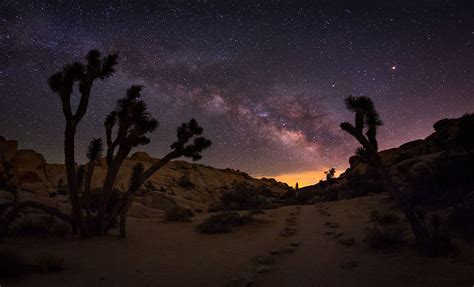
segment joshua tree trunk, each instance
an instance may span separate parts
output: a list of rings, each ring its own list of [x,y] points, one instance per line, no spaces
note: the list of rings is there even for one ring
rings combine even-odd
[[[129,148],[120,147],[115,158],[114,159],[112,165],[108,168],[105,180],[103,185],[102,192],[98,213],[98,223],[99,221],[98,232],[100,234],[104,234],[108,228],[109,223],[107,211],[109,200],[112,194],[115,181],[117,175],[123,162],[129,153],[131,149]]]
[[[87,237],[88,233],[83,220],[82,211],[80,202],[79,198],[78,189],[76,183],[76,167],[74,151],[74,143],[75,139],[76,127],[72,120],[68,120],[66,125],[64,146],[65,160],[66,172],[68,184],[68,190],[71,202],[72,209],[73,225],[73,229],[78,228],[80,233],[81,237]]]
[[[173,151],[169,153],[157,163],[150,167],[142,176],[139,182],[135,187],[135,189],[131,189],[124,195],[122,203],[119,206],[113,213],[115,214],[119,213],[120,217],[119,227],[120,231],[120,237],[126,238],[126,226],[127,214],[132,202],[135,195],[139,188],[143,185],[145,181],[165,165],[173,159],[177,157],[177,153]]]
[[[87,172],[85,180],[84,195],[84,208],[86,212],[87,217],[87,221],[90,223],[92,219],[92,215],[90,205],[91,196],[90,195],[91,187],[91,183],[95,165],[93,161],[92,161],[88,163],[87,168]]]

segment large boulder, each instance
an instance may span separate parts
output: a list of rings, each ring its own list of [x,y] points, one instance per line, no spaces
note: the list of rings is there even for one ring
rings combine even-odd
[[[142,204],[137,202],[133,202],[130,207],[127,215],[128,217],[137,218],[163,218],[165,213],[163,210],[156,209],[152,208],[150,208]]]
[[[60,184],[67,184],[67,180],[65,166],[64,164],[46,164],[45,169],[46,176],[50,182],[51,182],[54,187],[58,188]]]
[[[14,187],[21,188],[25,184],[36,184],[35,187],[39,187],[41,183],[44,188],[45,189],[54,187],[48,180],[42,170],[34,169],[27,169],[21,168],[15,170],[13,178],[9,182],[10,185]]]
[[[44,169],[46,162],[43,156],[40,154],[32,150],[18,150],[12,160],[12,167],[14,168],[33,169]]]
[[[152,162],[152,159],[148,153],[144,152],[136,152],[130,156],[130,158],[131,160],[147,162]]]
[[[177,207],[178,205],[176,201],[173,197],[167,195],[161,192],[150,192],[141,198],[141,203],[148,207],[167,211]]]

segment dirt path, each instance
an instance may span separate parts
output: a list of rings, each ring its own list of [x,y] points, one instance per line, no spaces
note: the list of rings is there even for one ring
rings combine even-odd
[[[357,199],[349,201],[326,204],[322,207],[306,206],[302,208],[302,213],[298,221],[295,239],[301,242],[301,246],[291,255],[278,257],[272,267],[272,272],[257,277],[253,285],[258,287],[267,286],[271,287],[280,286],[447,286],[471,286],[474,282],[474,266],[468,255],[461,256],[454,258],[422,258],[412,248],[408,247],[394,252],[376,253],[362,244],[363,230],[367,222],[371,208],[377,206],[377,198],[374,199]],[[350,245],[350,238],[354,238],[354,244]],[[337,223],[336,225],[325,224],[326,222]],[[338,242],[342,238],[345,244]],[[345,235],[338,234],[339,231]],[[334,228],[338,223],[339,227]]]
[[[50,287],[69,286],[73,287],[114,286],[162,286],[166,287],[183,286],[225,286],[231,278],[244,279],[249,275],[253,281],[252,286],[261,287],[292,286],[471,286],[474,282],[474,255],[465,251],[458,257],[424,258],[417,255],[413,248],[406,247],[394,252],[378,253],[370,250],[362,244],[363,230],[368,224],[369,212],[381,205],[379,196],[364,198],[327,203],[319,207],[311,206],[297,207],[291,206],[265,212],[268,223],[243,228],[233,233],[218,235],[207,235],[196,232],[195,227],[209,214],[198,214],[191,223],[169,223],[158,220],[130,220],[128,240],[120,240],[113,237],[88,240],[13,238],[1,242],[0,247],[15,250],[30,256],[53,253],[63,256],[65,261],[64,271],[58,273],[30,275],[16,282],[0,282],[1,286],[45,286]],[[233,286],[246,286],[237,284]]]

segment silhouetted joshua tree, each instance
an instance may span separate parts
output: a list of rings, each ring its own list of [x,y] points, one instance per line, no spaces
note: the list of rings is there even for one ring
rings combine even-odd
[[[401,194],[397,185],[393,183],[388,169],[383,164],[380,156],[378,152],[377,133],[377,127],[383,125],[371,99],[363,96],[357,97],[351,96],[345,99],[346,106],[350,111],[355,112],[355,126],[347,122],[341,123],[340,127],[358,140],[362,147],[357,149],[357,154],[362,155],[365,161],[376,169],[380,175],[383,181],[385,190],[389,192],[399,203],[407,219],[416,238],[418,245],[423,248],[430,244],[431,237],[427,228],[423,222],[418,216],[408,196]]]
[[[66,121],[64,145],[65,162],[68,185],[68,189],[72,207],[72,216],[74,220],[74,225],[78,227],[80,234],[84,237],[88,235],[83,221],[81,205],[79,198],[78,186],[76,185],[77,179],[75,156],[75,136],[77,127],[87,110],[92,87],[95,80],[100,79],[104,79],[110,76],[115,72],[114,68],[117,63],[117,54],[109,55],[102,59],[99,51],[95,50],[91,50],[86,57],[87,64],[76,62],[65,66],[61,71],[54,74],[47,80],[52,91],[59,95],[62,103],[62,110]],[[77,82],[80,95],[80,101],[75,112],[71,104],[71,98],[73,91],[73,86]]]
[[[146,103],[140,99],[141,86],[133,86],[127,90],[126,96],[117,102],[117,107],[106,118],[104,124],[106,132],[107,152],[106,160],[108,165],[107,173],[103,184],[98,213],[98,234],[105,234],[116,218],[120,216],[121,236],[125,237],[126,214],[133,198],[145,181],[168,162],[173,159],[183,156],[191,158],[195,161],[201,159],[201,152],[211,145],[210,141],[200,136],[204,131],[194,119],[182,124],[177,131],[177,140],[171,146],[172,151],[146,170],[141,166],[136,166],[133,170],[129,188],[126,192],[121,194],[120,199],[115,206],[110,206],[109,202],[112,195],[116,177],[123,162],[134,147],[148,144],[151,140],[146,136],[153,132],[158,126],[158,122],[147,111]],[[115,137],[112,136],[115,128]]]
[[[330,185],[335,176],[335,170],[336,172],[335,168],[330,168],[329,170],[324,172],[326,176],[326,179]]]
[[[22,208],[29,207],[38,208],[71,224],[75,231],[79,230],[81,237],[85,238],[92,233],[100,235],[106,234],[118,217],[120,217],[120,233],[123,238],[126,234],[126,215],[133,199],[140,188],[149,178],[169,161],[182,156],[191,158],[195,161],[201,159],[201,152],[211,145],[211,141],[201,136],[203,130],[194,119],[182,124],[177,130],[177,139],[171,146],[171,151],[160,160],[145,170],[142,164],[134,166],[128,190],[118,195],[114,191],[114,184],[122,163],[134,147],[147,144],[151,141],[147,136],[157,128],[158,122],[147,111],[147,107],[144,101],[140,100],[141,86],[133,86],[128,89],[126,96],[118,100],[116,109],[111,112],[105,119],[106,141],[107,147],[106,160],[108,167],[106,177],[98,198],[91,195],[91,182],[95,164],[100,157],[103,149],[103,144],[101,138],[93,139],[90,143],[87,154],[88,162],[86,166],[81,165],[76,169],[74,149],[76,129],[87,110],[92,86],[96,79],[103,79],[113,74],[117,59],[117,54],[110,55],[102,59],[98,51],[92,50],[87,54],[87,64],[75,63],[65,66],[62,71],[52,75],[49,79],[49,84],[52,90],[59,95],[62,103],[62,108],[66,121],[64,145],[65,162],[68,185],[68,190],[72,207],[72,214],[68,215],[53,207],[34,201],[9,202],[0,204],[0,235],[6,233],[10,224]],[[81,97],[77,108],[74,113],[71,104],[72,88],[77,81]],[[83,220],[86,213],[87,221]]]

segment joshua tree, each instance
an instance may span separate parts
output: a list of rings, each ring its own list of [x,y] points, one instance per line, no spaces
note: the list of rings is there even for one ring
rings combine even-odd
[[[145,181],[168,162],[173,159],[183,156],[197,160],[201,159],[201,152],[211,145],[210,141],[200,136],[203,130],[194,119],[182,124],[177,131],[177,141],[170,146],[172,150],[159,161],[146,170],[141,166],[136,166],[133,171],[133,175],[131,179],[129,189],[121,195],[119,202],[114,206],[110,207],[109,201],[112,195],[116,176],[123,162],[134,147],[148,144],[151,140],[146,136],[157,128],[158,122],[147,111],[146,103],[140,99],[141,86],[133,86],[127,90],[127,95],[118,101],[116,109],[111,112],[106,118],[104,124],[106,132],[107,152],[106,160],[109,167],[103,184],[98,213],[98,231],[100,235],[106,233],[114,219],[119,215],[121,220],[121,235],[125,237],[125,228],[126,214],[134,196]],[[115,137],[112,136],[115,128]]]
[[[75,136],[77,127],[87,110],[92,87],[95,80],[100,79],[104,79],[110,76],[115,72],[114,68],[117,62],[118,54],[113,54],[101,59],[101,55],[99,51],[95,50],[91,50],[86,57],[87,64],[77,62],[67,65],[60,71],[52,75],[48,81],[50,87],[53,92],[59,95],[62,103],[62,109],[66,122],[64,144],[65,163],[68,185],[68,189],[72,207],[72,214],[74,225],[78,228],[80,233],[83,237],[87,236],[87,231],[83,221],[81,205],[79,199],[78,185],[76,185],[77,179],[75,156]],[[71,103],[71,99],[74,83],[78,83],[80,98],[78,106],[74,113]]]
[[[9,202],[0,204],[0,235],[6,232],[10,224],[22,208],[29,207],[38,208],[71,224],[74,230],[78,230],[83,238],[94,232],[100,235],[105,234],[117,217],[120,217],[120,235],[125,238],[126,215],[133,198],[144,183],[149,178],[169,161],[182,156],[188,157],[195,161],[201,159],[201,152],[211,145],[211,141],[201,136],[203,130],[194,119],[182,124],[177,130],[177,139],[171,146],[171,151],[155,164],[145,170],[141,164],[134,167],[128,190],[120,194],[117,200],[112,200],[114,183],[118,172],[124,160],[134,147],[147,144],[151,141],[147,136],[157,128],[158,122],[147,111],[147,107],[144,101],[140,100],[141,86],[133,86],[129,88],[126,95],[117,102],[117,108],[106,117],[104,124],[106,132],[107,148],[106,160],[108,167],[106,176],[98,201],[91,195],[91,181],[96,161],[102,156],[103,144],[101,138],[93,139],[90,143],[87,154],[88,162],[86,166],[80,165],[76,170],[74,148],[76,129],[78,124],[86,113],[92,86],[96,79],[103,79],[113,74],[117,59],[117,54],[113,54],[101,59],[99,51],[93,50],[87,54],[87,64],[75,63],[65,66],[62,71],[52,75],[49,79],[49,84],[52,90],[60,96],[66,123],[64,146],[66,171],[68,184],[68,189],[72,207],[72,215],[65,214],[57,209],[35,201]],[[77,81],[81,97],[77,109],[74,113],[71,104],[72,88]],[[84,211],[87,216],[86,226],[83,215]],[[98,206],[96,210],[92,210],[91,204]],[[112,136],[116,127],[115,137]]]
[[[430,243],[431,237],[429,232],[422,220],[418,216],[414,209],[411,202],[408,197],[401,194],[398,188],[393,182],[388,169],[383,164],[378,151],[378,145],[376,137],[377,131],[377,127],[383,124],[375,107],[371,99],[363,96],[357,97],[351,96],[345,99],[346,108],[355,113],[355,126],[347,122],[341,123],[340,127],[358,140],[362,147],[357,149],[356,153],[363,156],[364,159],[378,171],[384,183],[384,187],[400,204],[406,218],[410,225],[419,246],[424,247]]]
[[[326,176],[326,179],[330,184],[333,178],[334,180],[335,172],[335,168],[330,168],[329,170],[324,172]]]

